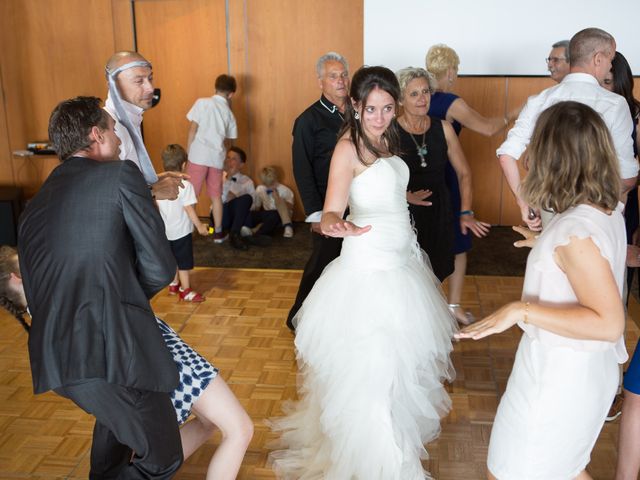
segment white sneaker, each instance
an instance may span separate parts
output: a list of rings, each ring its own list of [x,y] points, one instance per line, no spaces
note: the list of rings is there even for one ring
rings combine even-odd
[[[286,226],[284,229],[283,237],[286,238],[291,238],[294,236],[294,232],[292,227],[290,226]]]
[[[246,226],[242,226],[241,228],[240,235],[243,237],[248,237],[253,235],[252,229]]]

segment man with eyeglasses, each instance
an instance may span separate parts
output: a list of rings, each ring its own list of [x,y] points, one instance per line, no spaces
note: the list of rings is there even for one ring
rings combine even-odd
[[[542,224],[540,213],[532,210],[519,194],[520,178],[517,161],[527,148],[536,122],[540,113],[556,103],[571,100],[588,105],[601,115],[610,132],[619,162],[622,184],[621,201],[625,201],[627,192],[635,186],[638,172],[638,163],[634,156],[631,137],[632,123],[629,108],[625,99],[601,87],[600,84],[609,72],[616,49],[615,39],[608,33],[598,28],[587,28],[575,34],[570,41],[570,72],[558,85],[551,87],[528,99],[513,128],[509,131],[506,141],[498,148],[497,153],[503,173],[520,209],[523,221],[533,230],[541,230]]]
[[[287,326],[293,331],[295,327],[292,322],[295,315],[326,266],[340,254],[342,239],[323,236],[319,227],[327,187],[330,161],[337,141],[337,135],[343,123],[343,116],[348,99],[350,82],[347,60],[336,52],[329,52],[318,59],[316,66],[319,87],[322,93],[320,99],[305,110],[295,121],[293,129],[292,157],[294,175],[307,217],[305,221],[311,225],[313,244],[312,254],[305,267],[295,302],[288,315]]]
[[[570,44],[569,40],[562,40],[553,44],[551,52],[549,54],[548,58],[546,58],[547,68],[550,73],[550,77],[559,84],[570,71],[569,44]]]

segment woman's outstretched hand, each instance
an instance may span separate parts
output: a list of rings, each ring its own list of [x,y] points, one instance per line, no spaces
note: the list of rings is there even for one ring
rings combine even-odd
[[[327,236],[340,238],[350,236],[358,236],[363,234],[367,232],[371,229],[371,225],[360,227],[349,221],[342,220],[335,223],[329,225],[325,228],[323,225],[322,233]]]
[[[467,234],[468,231],[470,231],[477,237],[481,238],[486,236],[489,232],[491,225],[488,223],[478,220],[474,218],[473,214],[467,214],[460,217],[460,227],[463,234]]]
[[[533,248],[540,233],[540,232],[532,230],[526,227],[518,226],[512,226],[512,229],[523,236],[525,239],[514,242],[514,247],[519,248],[526,247]]]
[[[510,328],[523,318],[522,307],[522,302],[514,302],[504,306],[489,316],[464,328],[453,336],[457,339],[463,339],[470,338],[476,340],[495,334],[500,333]]]

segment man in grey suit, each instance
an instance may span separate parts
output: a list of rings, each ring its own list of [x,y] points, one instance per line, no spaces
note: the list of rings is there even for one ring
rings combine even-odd
[[[19,229],[19,257],[26,297],[32,317],[29,352],[35,394],[51,390],[71,400],[96,418],[91,456],[91,478],[170,479],[182,463],[182,450],[175,412],[168,393],[176,388],[178,381],[177,369],[160,333],[148,300],[172,280],[176,267],[164,231],[164,226],[142,174],[133,162],[118,160],[120,141],[114,131],[114,121],[100,106],[100,100],[94,97],[80,97],[60,103],[53,111],[49,125],[49,136],[62,162],[52,173],[25,209]]]

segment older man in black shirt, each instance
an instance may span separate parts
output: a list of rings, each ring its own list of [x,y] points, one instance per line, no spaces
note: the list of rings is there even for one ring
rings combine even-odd
[[[327,188],[330,160],[337,141],[337,135],[343,123],[343,115],[349,95],[349,80],[348,65],[345,58],[334,52],[330,52],[319,58],[316,65],[319,86],[322,92],[321,98],[305,110],[294,122],[292,153],[294,175],[307,217],[306,222],[310,223],[313,234],[313,251],[305,267],[295,302],[288,315],[287,326],[294,331],[293,319],[305,299],[326,266],[339,255],[342,239],[322,236],[320,229],[320,221]]]

